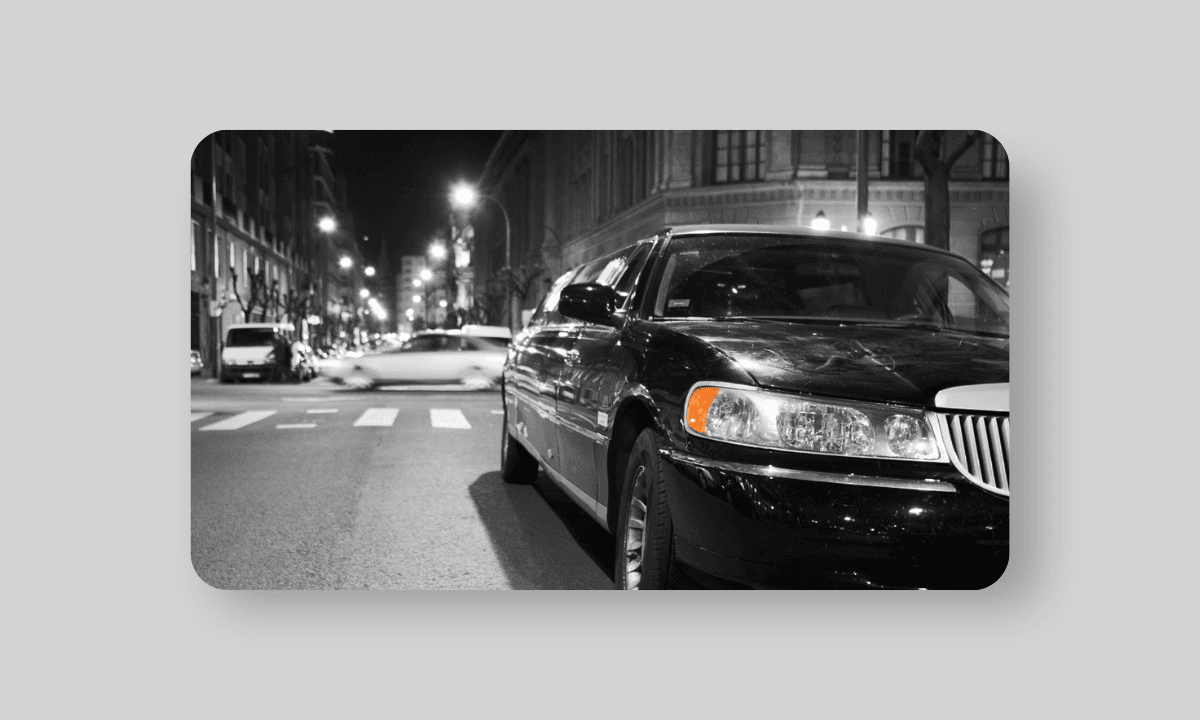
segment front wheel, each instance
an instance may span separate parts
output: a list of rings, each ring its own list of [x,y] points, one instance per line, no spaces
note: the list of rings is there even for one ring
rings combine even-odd
[[[359,368],[356,368],[345,378],[344,383],[347,387],[356,390],[369,390],[375,387],[375,381]]]
[[[631,453],[622,493],[615,551],[614,578],[617,588],[630,590],[686,588],[690,585],[675,561],[672,523],[665,489],[663,485],[657,436],[652,429],[645,429],[639,436]]]

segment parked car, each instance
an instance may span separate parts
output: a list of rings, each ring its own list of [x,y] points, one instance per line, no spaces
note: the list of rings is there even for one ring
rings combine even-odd
[[[196,350],[190,350],[190,375],[197,375],[201,373],[203,367],[203,363],[200,352]]]
[[[629,589],[699,586],[725,588],[983,588],[1000,578],[1007,564],[1009,516],[1008,294],[963,258],[927,246],[852,233],[755,226],[676,227],[567,272],[555,281],[527,327],[515,337],[503,371],[502,477],[509,483],[533,483],[540,469],[614,536],[616,586]]]
[[[224,346],[221,352],[221,365],[220,382],[251,379],[265,380],[271,377],[274,362],[274,345],[276,337],[282,337],[289,345],[294,342],[295,327],[290,323],[247,323],[231,325],[226,329]]]
[[[505,339],[465,334],[459,330],[421,331],[398,347],[355,357],[349,355],[336,362],[325,361],[322,372],[333,380],[358,389],[367,389],[390,384],[436,384],[459,383],[478,389],[490,388],[498,384],[508,347]]]

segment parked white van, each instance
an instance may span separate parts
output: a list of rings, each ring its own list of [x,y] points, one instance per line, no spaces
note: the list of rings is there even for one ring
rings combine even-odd
[[[275,361],[273,351],[276,336],[281,336],[291,345],[295,340],[295,331],[293,323],[245,323],[230,325],[226,330],[223,350],[222,348],[220,382],[230,382],[234,380],[251,379],[265,380],[269,378]]]

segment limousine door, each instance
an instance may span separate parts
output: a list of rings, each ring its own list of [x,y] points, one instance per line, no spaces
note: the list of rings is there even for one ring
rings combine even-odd
[[[561,457],[556,426],[558,386],[576,331],[556,310],[558,294],[574,273],[573,271],[561,277],[551,289],[542,307],[532,319],[528,331],[532,334],[519,350],[512,375],[506,381],[506,392],[509,396],[509,412],[514,418],[515,432],[529,442],[536,454],[547,467],[561,474]]]

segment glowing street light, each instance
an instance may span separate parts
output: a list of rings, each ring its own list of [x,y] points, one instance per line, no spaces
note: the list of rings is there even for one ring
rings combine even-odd
[[[451,200],[456,207],[465,210],[473,208],[480,199],[490,200],[501,210],[505,225],[505,267],[510,269],[512,265],[511,248],[511,229],[510,220],[504,205],[494,197],[480,193],[473,187],[464,183],[460,183],[452,189]],[[507,303],[509,310],[510,327],[515,326],[518,314],[515,295],[510,284],[507,293]]]
[[[420,273],[420,276],[422,280],[428,281],[432,279],[432,271],[427,268],[423,268]]]
[[[350,257],[346,256],[342,256],[339,260],[339,266],[344,269],[350,269],[353,265],[353,261]]]
[[[448,304],[447,300],[444,299],[439,301],[439,307],[443,308],[447,308]]]
[[[440,243],[436,242],[430,245],[429,250],[430,255],[435,259],[443,259],[446,255],[446,248]]]
[[[422,281],[419,279],[414,279],[412,282],[413,287],[418,288],[422,286]]]
[[[819,211],[811,222],[811,227],[816,230],[828,230],[830,226],[830,222],[823,211]]]
[[[318,228],[325,233],[331,233],[337,229],[337,224],[335,219],[331,216],[323,216],[318,223]]]
[[[478,197],[477,191],[472,187],[464,183],[453,187],[452,196],[452,202],[458,207],[465,209],[469,209],[473,207],[477,201]]]
[[[868,211],[863,217],[861,221],[863,232],[868,235],[876,235],[878,223]]]
[[[376,273],[374,266],[366,266],[364,269],[364,274],[368,277],[373,277]]]
[[[359,293],[361,298],[365,299],[369,297],[371,293],[368,289],[362,288]]]
[[[415,293],[412,297],[412,303],[417,304],[421,302],[421,296]]]

